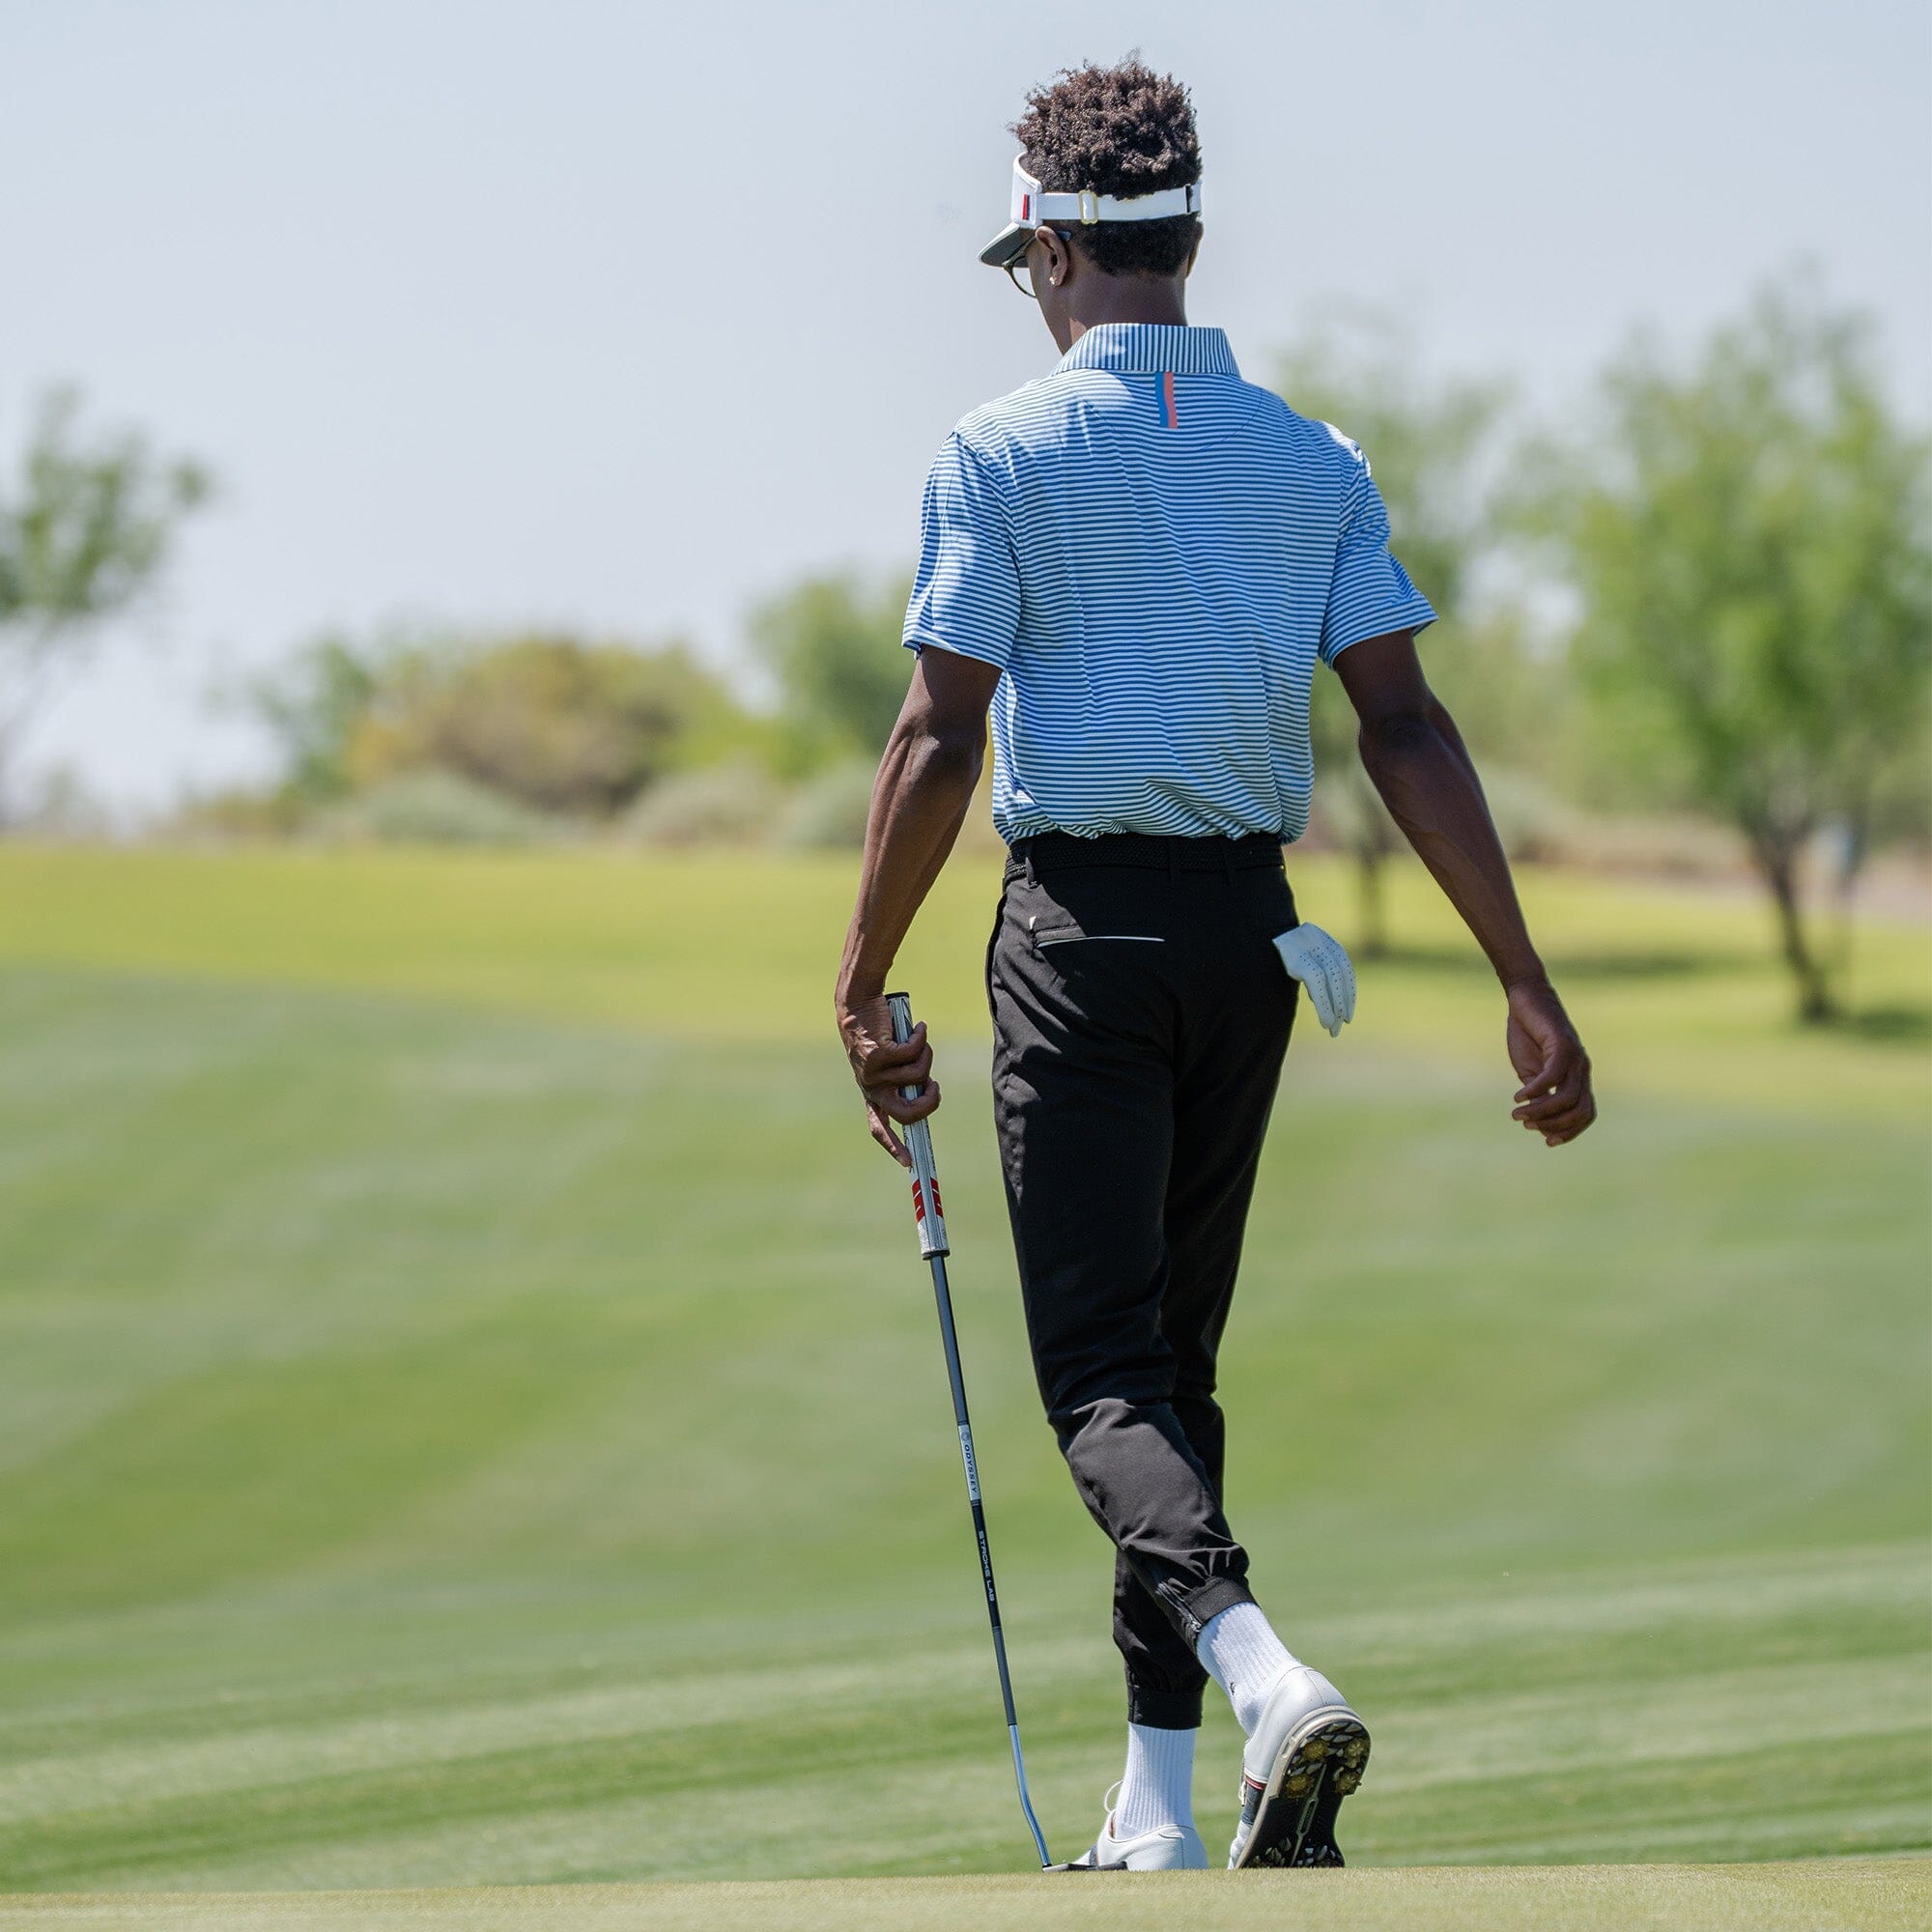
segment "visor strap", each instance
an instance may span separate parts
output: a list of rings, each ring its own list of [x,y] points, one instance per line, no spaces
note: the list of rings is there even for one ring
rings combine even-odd
[[[1102,196],[1088,188],[1075,191],[1046,191],[1016,157],[1009,219],[1018,224],[1035,227],[1057,220],[1075,221],[1086,227],[1105,221],[1133,221],[1162,219],[1200,213],[1202,202],[1200,182],[1131,197]]]
[[[1072,220],[1082,225],[1161,219],[1201,213],[1200,184],[1193,184],[1129,199],[1095,195],[1092,190],[1068,191],[1023,191],[1013,218],[1033,226],[1057,220]]]

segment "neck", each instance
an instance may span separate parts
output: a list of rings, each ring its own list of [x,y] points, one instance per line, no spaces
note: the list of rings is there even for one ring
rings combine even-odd
[[[1068,291],[1070,299],[1064,320],[1065,337],[1058,343],[1063,355],[1091,328],[1105,324],[1185,326],[1183,276],[1089,274],[1079,277]]]

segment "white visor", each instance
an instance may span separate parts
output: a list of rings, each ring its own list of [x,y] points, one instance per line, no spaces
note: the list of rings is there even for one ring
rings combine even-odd
[[[1003,269],[1021,258],[1037,228],[1044,224],[1146,221],[1200,213],[1202,204],[1199,182],[1129,198],[1094,195],[1092,191],[1044,191],[1039,182],[1025,172],[1023,154],[1014,159],[1009,224],[980,251],[981,263]]]

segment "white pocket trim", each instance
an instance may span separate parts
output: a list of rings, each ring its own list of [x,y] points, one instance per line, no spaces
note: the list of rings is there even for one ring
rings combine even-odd
[[[1061,935],[1036,938],[1035,945],[1040,948],[1065,943],[1106,941],[1139,943],[1165,943],[1163,936],[1123,934],[1095,934],[1070,933]]]

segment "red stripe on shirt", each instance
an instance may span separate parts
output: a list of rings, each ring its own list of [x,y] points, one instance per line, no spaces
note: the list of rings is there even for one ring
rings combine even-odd
[[[1178,417],[1176,405],[1174,373],[1170,371],[1162,371],[1163,391],[1166,411],[1167,426],[1170,430],[1178,428]]]

